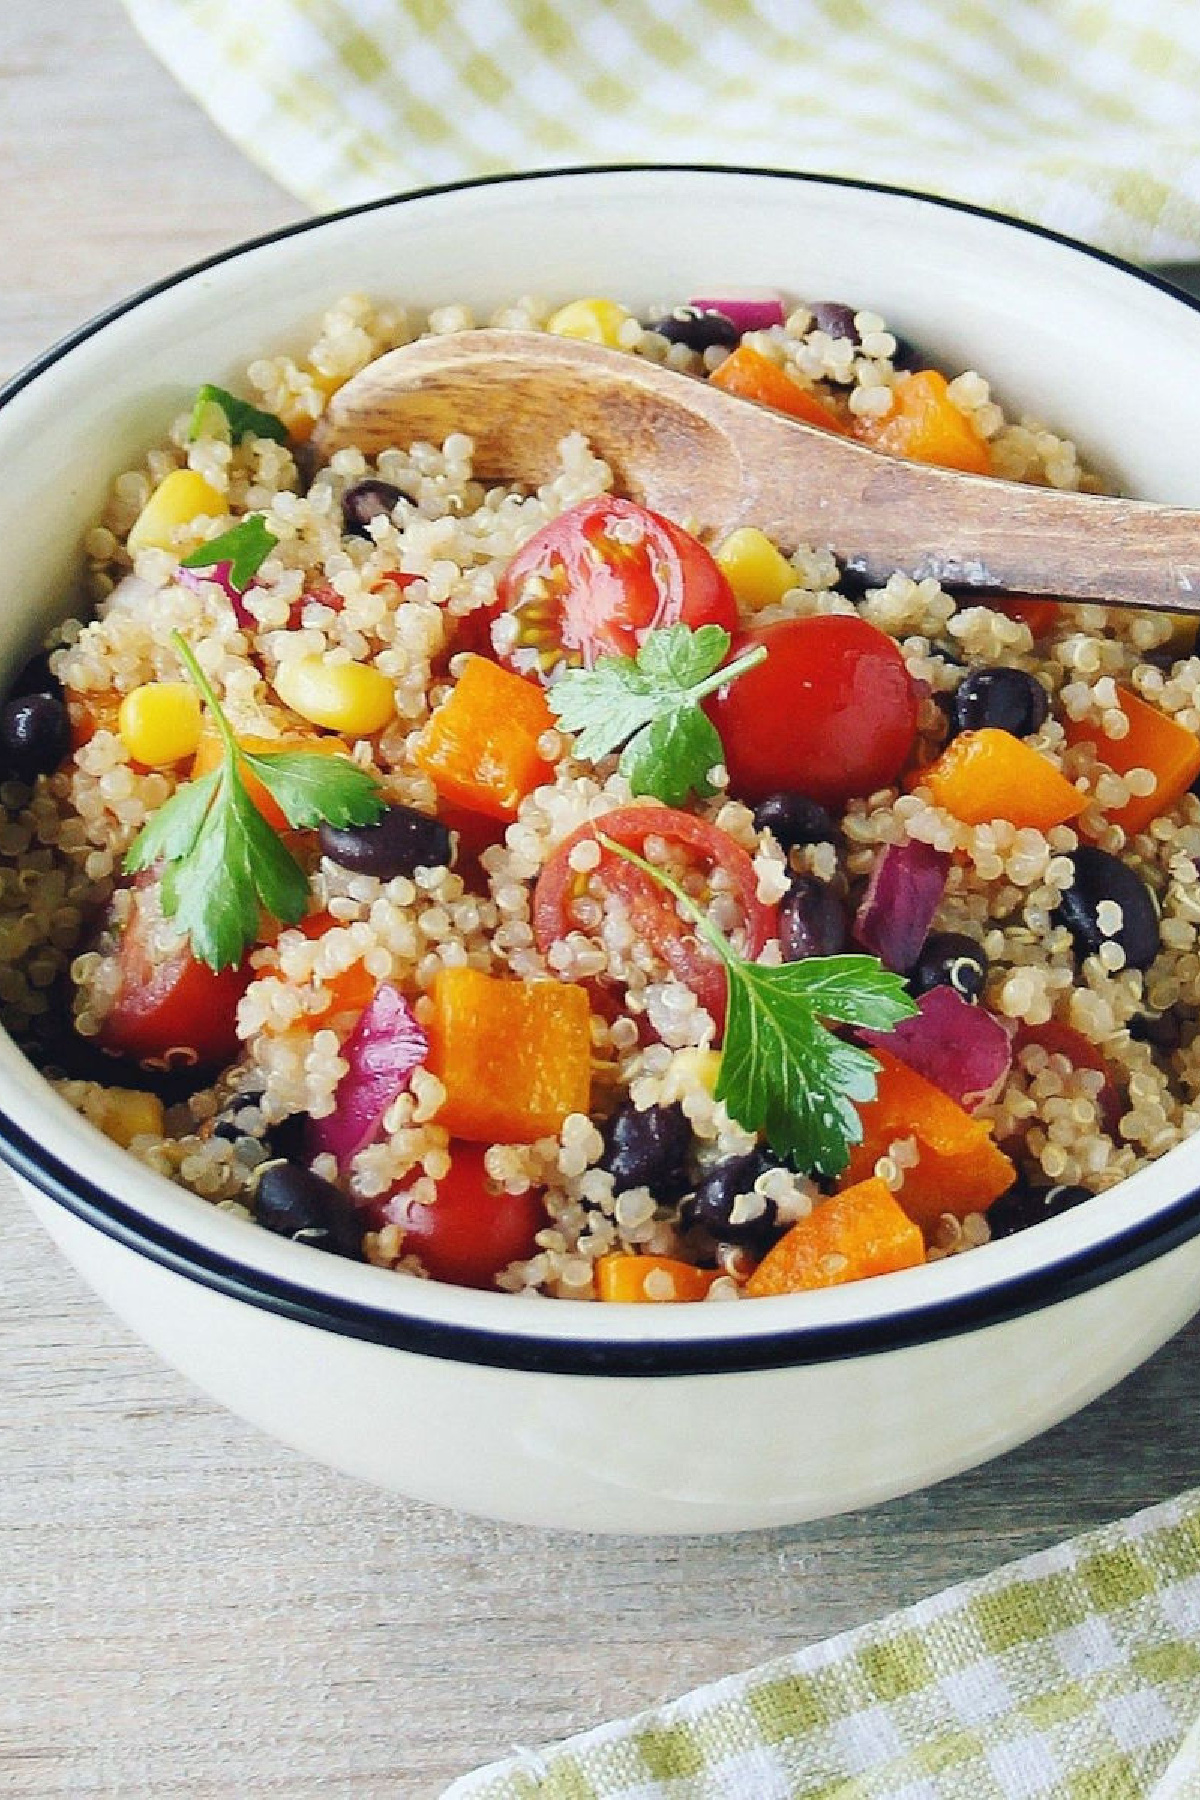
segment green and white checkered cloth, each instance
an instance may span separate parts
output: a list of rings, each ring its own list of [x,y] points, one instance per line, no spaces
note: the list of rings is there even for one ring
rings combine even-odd
[[[220,126],[279,182],[318,208],[339,207],[412,186],[482,173],[584,162],[718,161],[869,177],[971,200],[1025,216],[1142,261],[1186,260],[1200,255],[1200,9],[1192,0],[449,0],[126,0],[128,11],[154,50]]]
[[[1200,1490],[952,1589],[874,1624],[536,1753],[525,1752],[455,1782],[443,1800],[1200,1800]]]

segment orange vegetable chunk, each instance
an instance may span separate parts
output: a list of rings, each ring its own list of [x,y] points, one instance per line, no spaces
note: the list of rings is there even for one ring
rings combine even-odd
[[[918,1265],[926,1259],[921,1229],[909,1218],[883,1180],[872,1176],[818,1203],[811,1214],[797,1223],[769,1250],[751,1276],[745,1291],[753,1298],[833,1286]]]
[[[774,408],[812,425],[844,435],[848,435],[848,428],[837,414],[817,396],[794,379],[781,367],[748,345],[742,344],[710,376],[711,383],[727,392]]]
[[[628,1303],[660,1303],[704,1300],[719,1271],[701,1269],[679,1260],[657,1255],[613,1253],[599,1258],[596,1264],[598,1298],[602,1301]]]
[[[349,747],[340,737],[293,735],[275,739],[249,735],[237,739],[241,748],[252,753],[297,752],[350,757]],[[191,765],[191,778],[195,779],[219,767],[224,757],[224,741],[215,725],[207,717],[202,727],[200,741]],[[254,773],[243,765],[241,773],[249,797],[265,821],[277,832],[289,829],[288,822],[280,807]]]
[[[437,708],[418,739],[413,759],[430,777],[443,801],[498,819],[512,820],[524,796],[550,777],[551,769],[538,752],[538,738],[556,724],[541,688],[484,657],[472,655],[446,700]]]
[[[550,980],[523,981],[497,978],[467,966],[441,968],[432,985],[433,1018],[429,1026],[430,1052],[427,1065],[447,1090],[435,1121],[454,1136],[477,1142],[525,1142],[557,1133],[568,1114],[589,1111],[591,1066],[590,1005],[583,987]]]
[[[1032,827],[1044,830],[1077,817],[1087,805],[1087,798],[1045,756],[1007,731],[988,727],[961,733],[953,739],[939,758],[921,773],[921,781],[928,786],[936,803],[962,822],[975,825],[1003,819],[1019,827]]]
[[[988,1123],[969,1114],[938,1087],[875,1044],[871,1051],[880,1063],[876,1099],[859,1107],[864,1141],[853,1147],[841,1183],[843,1190],[871,1178],[876,1163],[897,1139],[915,1138],[919,1155],[916,1165],[905,1171],[904,1181],[897,1198],[902,1209],[922,1228],[931,1228],[944,1212],[960,1217],[984,1210],[1012,1185],[1017,1173],[1011,1161],[994,1143]]]
[[[1035,638],[1042,636],[1052,628],[1061,614],[1062,606],[1057,600],[1016,593],[988,596],[985,604],[1011,618],[1026,624]]]
[[[856,434],[876,449],[908,459],[982,475],[991,474],[992,460],[989,446],[970,419],[949,399],[947,379],[938,371],[930,369],[898,376],[894,385],[892,406],[882,417],[859,420]]]
[[[1158,782],[1150,796],[1133,796],[1126,805],[1109,811],[1106,816],[1132,837],[1180,798],[1200,772],[1200,738],[1127,688],[1117,687],[1119,706],[1131,726],[1125,738],[1108,738],[1097,720],[1078,721],[1064,720],[1064,731],[1069,743],[1091,742],[1102,762],[1120,776],[1135,768],[1149,768]]]

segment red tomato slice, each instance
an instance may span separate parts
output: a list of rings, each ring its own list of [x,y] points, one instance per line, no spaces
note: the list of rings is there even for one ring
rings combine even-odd
[[[1062,1055],[1075,1069],[1084,1068],[1100,1072],[1105,1078],[1097,1101],[1101,1118],[1109,1135],[1118,1139],[1120,1121],[1126,1109],[1109,1065],[1099,1047],[1074,1027],[1054,1018],[1039,1025],[1019,1024],[1013,1045],[1017,1053],[1028,1044],[1038,1044],[1049,1055]]]
[[[102,1022],[99,1038],[102,1048],[148,1067],[222,1066],[234,1060],[242,1048],[236,1030],[236,1009],[253,973],[246,964],[216,971],[197,961],[185,946],[156,958],[153,946],[153,919],[148,912],[148,889],[135,893],[135,904],[118,942],[119,985],[115,1001]]]
[[[798,792],[824,805],[838,806],[893,783],[912,752],[917,723],[919,699],[896,642],[857,615],[830,614],[782,621],[746,633],[732,648],[733,657],[758,643],[768,648],[767,659],[715,694],[705,705],[722,737],[732,794],[753,804],[778,791]]]
[[[536,1233],[549,1224],[540,1189],[517,1195],[495,1190],[485,1174],[483,1145],[454,1143],[449,1174],[437,1184],[437,1198],[432,1204],[417,1203],[403,1189],[391,1192],[381,1208],[383,1220],[400,1226],[404,1234],[402,1251],[415,1253],[432,1278],[474,1288],[491,1288],[497,1274],[513,1261],[528,1259],[537,1253]]]
[[[532,917],[536,942],[543,951],[571,930],[570,904],[595,875],[607,891],[622,898],[635,931],[668,966],[675,978],[691,989],[722,1030],[725,1014],[727,977],[714,951],[698,940],[680,914],[673,897],[639,869],[604,848],[593,876],[582,876],[569,866],[572,846],[601,832],[617,843],[641,853],[648,837],[657,836],[690,852],[702,867],[725,872],[742,917],[742,953],[752,960],[778,931],[776,909],[757,900],[757,877],[749,856],[724,832],[708,822],[660,804],[620,807],[572,833],[555,851],[539,874],[533,898]]]
[[[605,496],[582,503],[538,531],[513,559],[499,581],[499,605],[491,618],[511,613],[515,626],[514,642],[497,653],[519,673],[549,681],[562,666],[592,666],[600,655],[634,655],[648,632],[681,622],[695,629],[711,623],[732,631],[737,623],[736,601],[725,577],[704,545],[670,520],[629,501]]]

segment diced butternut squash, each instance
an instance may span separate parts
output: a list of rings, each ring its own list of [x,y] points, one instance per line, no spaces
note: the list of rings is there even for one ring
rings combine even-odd
[[[227,510],[227,500],[200,474],[190,469],[178,469],[168,474],[153,491],[128,534],[127,547],[132,555],[149,546],[170,550],[178,545],[177,533],[200,517],[222,518]]]
[[[1106,817],[1130,836],[1144,829],[1150,821],[1175,803],[1186,791],[1200,772],[1200,738],[1126,688],[1118,687],[1119,706],[1130,726],[1127,736],[1109,739],[1095,719],[1078,722],[1064,719],[1064,731],[1069,743],[1091,742],[1102,762],[1122,777],[1133,768],[1147,768],[1155,775],[1157,785],[1151,794],[1133,796],[1126,805],[1109,811]]]
[[[712,384],[727,392],[771,407],[814,426],[844,435],[848,435],[848,427],[825,402],[790,376],[784,369],[747,344],[742,344],[723,361],[709,378]]]
[[[599,1258],[596,1265],[597,1294],[600,1301],[626,1303],[665,1303],[704,1300],[719,1271],[701,1269],[679,1260],[657,1255],[617,1253]]]
[[[413,760],[431,778],[441,798],[448,803],[495,819],[512,820],[523,797],[551,776],[551,769],[538,751],[538,739],[556,723],[540,687],[481,656],[471,656],[446,700],[437,708],[419,737]]]
[[[123,1148],[128,1148],[138,1136],[162,1137],[165,1131],[163,1102],[157,1096],[140,1090],[118,1087],[99,1089],[85,1105],[85,1114],[101,1132]]]
[[[997,728],[986,727],[958,734],[935,762],[921,772],[921,781],[928,786],[936,803],[962,822],[975,825],[1003,819],[1017,826],[1046,830],[1077,817],[1087,806],[1087,798],[1043,755],[1015,735]]]
[[[432,985],[433,1016],[429,1026],[430,1052],[427,1066],[447,1090],[435,1120],[454,1136],[477,1142],[525,1142],[557,1133],[568,1114],[589,1111],[591,1067],[590,1005],[584,988],[551,980],[523,981],[496,978],[469,967],[456,966],[440,970]]]
[[[763,532],[753,527],[744,527],[735,530],[724,539],[715,553],[715,560],[728,581],[740,606],[750,612],[777,604],[784,594],[798,585],[800,579],[794,567]]]
[[[840,1186],[845,1189],[867,1180],[894,1141],[913,1137],[918,1151],[917,1164],[907,1169],[897,1198],[905,1213],[924,1229],[931,1228],[944,1212],[960,1217],[984,1210],[1012,1185],[1017,1173],[1011,1161],[994,1143],[989,1124],[969,1114],[939,1088],[875,1044],[871,1051],[880,1063],[876,1099],[859,1107],[864,1136],[861,1143],[853,1147]]]
[[[949,398],[947,380],[939,371],[930,369],[898,376],[894,385],[892,404],[888,412],[878,418],[863,418],[857,423],[857,436],[878,450],[912,460],[982,475],[991,474],[992,460],[989,445],[966,414]]]
[[[242,748],[251,753],[302,751],[307,753],[350,756],[350,747],[337,736],[289,736],[275,739],[249,735],[238,739]],[[224,742],[215,726],[206,718],[202,727],[199,744],[190,771],[192,780],[220,766],[224,753]],[[243,765],[242,774],[249,797],[266,822],[277,831],[288,830],[288,823],[277,803],[251,770]]]
[[[922,1231],[904,1211],[883,1180],[872,1176],[818,1203],[811,1214],[794,1225],[764,1257],[748,1281],[746,1293],[753,1298],[833,1286],[918,1265],[926,1260]]]
[[[116,734],[118,728],[118,719],[122,696],[114,690],[84,691],[67,687],[63,690],[71,722],[71,749],[77,751],[89,742],[102,729]]]

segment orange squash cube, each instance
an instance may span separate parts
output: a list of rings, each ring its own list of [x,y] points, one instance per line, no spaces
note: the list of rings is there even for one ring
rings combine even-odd
[[[872,1176],[818,1203],[811,1214],[797,1223],[769,1250],[751,1276],[745,1292],[753,1298],[833,1286],[918,1265],[926,1260],[922,1231],[904,1211],[883,1180]]]
[[[551,776],[551,770],[538,751],[538,739],[556,724],[541,688],[484,657],[471,655],[450,694],[433,714],[418,739],[413,760],[430,777],[443,801],[504,821],[515,818],[521,799]]]
[[[848,435],[848,428],[839,416],[817,396],[794,379],[781,367],[748,345],[742,344],[721,363],[709,378],[712,384],[729,393],[764,404],[817,427],[844,435]]]
[[[627,1303],[662,1303],[704,1300],[719,1271],[701,1269],[679,1260],[657,1255],[615,1253],[599,1258],[596,1265],[597,1295],[601,1301]]]
[[[1090,742],[1102,762],[1122,777],[1132,768],[1148,768],[1155,774],[1157,785],[1149,796],[1133,796],[1126,805],[1106,813],[1109,820],[1131,836],[1144,829],[1158,815],[1173,805],[1186,791],[1200,772],[1200,738],[1126,688],[1118,687],[1119,706],[1131,726],[1125,738],[1113,739],[1104,734],[1097,720],[1063,722],[1068,743]]]
[[[989,1124],[969,1114],[938,1087],[875,1044],[871,1052],[880,1064],[875,1099],[859,1106],[864,1140],[853,1147],[840,1184],[843,1190],[868,1180],[894,1140],[915,1138],[919,1161],[906,1171],[897,1200],[906,1214],[924,1229],[932,1228],[944,1212],[961,1218],[972,1212],[982,1212],[1013,1184],[1017,1173],[1010,1159],[995,1145]]]
[[[456,1137],[483,1143],[525,1142],[557,1133],[568,1114],[589,1112],[591,1063],[590,1005],[584,988],[551,980],[522,981],[493,977],[471,967],[441,968],[432,985],[433,1017],[429,1027],[430,1052],[427,1066],[447,1090],[435,1121]]]
[[[1045,756],[1007,731],[986,727],[961,733],[953,739],[938,759],[921,772],[920,781],[929,787],[935,803],[965,824],[978,825],[1002,818],[1017,826],[1045,830],[1079,816],[1088,804],[1087,798]]]
[[[992,473],[991,448],[972,422],[949,398],[946,377],[932,368],[896,377],[891,408],[883,417],[859,420],[856,435],[878,450],[912,460],[982,475]]]

